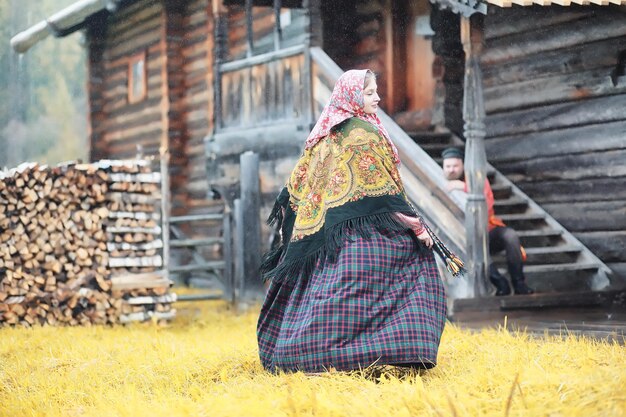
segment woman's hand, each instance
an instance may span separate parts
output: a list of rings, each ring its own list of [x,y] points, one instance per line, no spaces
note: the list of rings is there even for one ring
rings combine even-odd
[[[417,237],[420,241],[430,249],[433,245],[433,241],[432,238],[428,232],[424,227],[423,230]]]
[[[395,213],[401,221],[409,226],[415,233],[418,239],[425,245],[429,248],[432,248],[433,242],[432,238],[429,233],[417,217],[413,217],[405,215],[401,213]]]

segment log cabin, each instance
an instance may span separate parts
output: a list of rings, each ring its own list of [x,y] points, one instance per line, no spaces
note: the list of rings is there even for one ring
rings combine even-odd
[[[517,230],[528,253],[527,278],[538,293],[526,306],[560,306],[573,298],[569,294],[597,294],[626,287],[626,54],[626,0],[431,0],[345,0],[340,2],[324,0],[82,0],[12,38],[13,49],[22,53],[48,34],[62,36],[83,29],[88,60],[89,133],[92,159],[132,157],[140,146],[148,156],[166,148],[172,156],[169,169],[172,180],[172,210],[177,213],[199,213],[210,208],[212,190],[218,190],[227,201],[236,195],[239,154],[250,149],[261,155],[260,178],[265,214],[301,151],[303,142],[343,68],[369,68],[377,73],[385,112],[381,117],[399,148],[407,193],[446,243],[469,261],[470,277],[465,283],[449,283],[450,298],[482,299],[491,291],[486,283],[485,205],[478,178],[489,177],[496,197],[496,213]],[[464,207],[446,192],[438,157],[443,147],[466,146],[466,173],[476,206]],[[580,303],[610,303],[609,297]],[[493,260],[504,268],[504,258],[496,255]]]

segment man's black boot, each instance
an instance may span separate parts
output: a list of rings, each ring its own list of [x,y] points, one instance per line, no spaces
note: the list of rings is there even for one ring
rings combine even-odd
[[[491,283],[496,287],[496,291],[495,296],[502,296],[511,294],[511,289],[507,280],[503,277],[501,275],[497,276],[491,275],[490,278]]]
[[[534,292],[533,288],[528,287],[524,281],[514,281],[513,283],[513,287],[515,294],[526,295],[535,293]]]

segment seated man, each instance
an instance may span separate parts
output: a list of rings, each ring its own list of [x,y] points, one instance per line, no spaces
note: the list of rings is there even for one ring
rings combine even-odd
[[[494,200],[493,193],[488,180],[485,180],[484,192],[488,211],[489,251],[491,255],[504,250],[506,254],[507,264],[515,294],[532,294],[534,291],[526,285],[523,270],[524,253],[517,233],[511,228],[506,226],[494,213]],[[467,186],[464,180],[464,169],[463,154],[461,150],[454,148],[447,148],[442,152],[444,177],[448,180],[448,191],[452,192],[456,190],[467,193]],[[498,271],[492,262],[489,266],[490,281],[496,288],[496,295],[508,295],[512,292],[507,280]]]

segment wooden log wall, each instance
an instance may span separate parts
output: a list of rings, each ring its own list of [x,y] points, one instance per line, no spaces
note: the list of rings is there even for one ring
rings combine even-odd
[[[304,28],[304,10],[298,3],[296,8],[288,8],[294,6],[293,2],[284,2],[280,14],[289,12],[289,24],[282,28],[282,35],[281,48],[296,45],[301,45],[304,41],[305,32],[309,32],[312,39],[319,41],[320,33],[319,0],[310,2],[309,12],[312,21],[318,24],[312,23],[310,29]],[[238,5],[229,5],[225,16],[228,33],[225,61],[231,61],[245,58],[247,51],[247,32],[245,7]],[[257,55],[274,50],[274,38],[275,16],[273,7],[255,6],[253,10],[253,54]]]
[[[228,32],[227,49],[227,61],[244,58],[246,56],[247,44],[247,33],[245,7],[241,6],[228,6],[228,11],[226,16]],[[271,36],[274,28],[274,11],[272,7],[253,7],[253,40],[256,42],[267,36]]]
[[[383,99],[386,95],[385,53],[386,47],[385,17],[390,11],[385,1],[379,0],[348,0],[340,3],[331,1],[323,1],[321,6],[323,23],[323,49],[343,70],[368,68],[376,73],[379,93]]]
[[[157,155],[161,143],[165,126],[162,113],[163,99],[163,84],[167,81],[165,71],[166,59],[162,44],[164,7],[161,3],[142,0],[120,10],[108,18],[105,34],[97,40],[102,51],[90,64],[93,72],[97,71],[102,75],[101,83],[102,105],[99,111],[101,118],[97,124],[92,118],[92,134],[105,143],[104,147],[108,157],[129,158],[136,154],[138,145],[142,146],[145,155]],[[129,61],[132,56],[144,52],[147,78],[147,94],[144,100],[129,104],[128,95],[128,73]]]
[[[209,0],[163,0],[159,1],[141,0],[122,8],[112,15],[103,14],[96,17],[88,30],[89,48],[89,82],[88,86],[90,110],[91,159],[109,158],[122,159],[136,156],[138,145],[145,156],[158,155],[160,146],[169,148],[171,156],[170,173],[172,192],[172,213],[204,212],[214,204],[208,197],[209,192],[204,145],[204,137],[211,133],[213,101],[213,27],[212,8]],[[147,93],[145,98],[136,102],[128,102],[128,68],[130,58],[144,52],[147,80]]]
[[[616,272],[626,277],[626,111],[626,12],[618,7],[544,7],[505,9],[491,8],[485,23],[486,44],[482,61],[484,78],[487,134],[486,147],[489,161],[513,181],[593,251]]]
[[[465,61],[463,47],[460,40],[460,19],[458,15],[448,10],[440,10],[434,6],[431,10],[431,26],[435,33],[432,43],[433,51],[441,60],[443,68],[443,76],[442,80],[445,86],[444,113],[445,126],[457,135],[463,138],[463,118],[462,107],[464,91],[464,65]]]
[[[210,0],[192,0],[187,2],[183,14],[183,23],[184,37],[181,44],[182,67],[172,67],[173,72],[182,72],[184,76],[184,88],[180,92],[182,100],[185,104],[184,120],[186,132],[185,151],[184,151],[186,168],[185,179],[180,186],[186,190],[187,198],[176,210],[194,213],[213,211],[215,203],[208,195],[209,189],[209,180],[206,168],[206,154],[204,141],[206,136],[211,134],[213,130],[214,62],[214,22]],[[172,194],[176,194],[176,189],[172,187]]]

